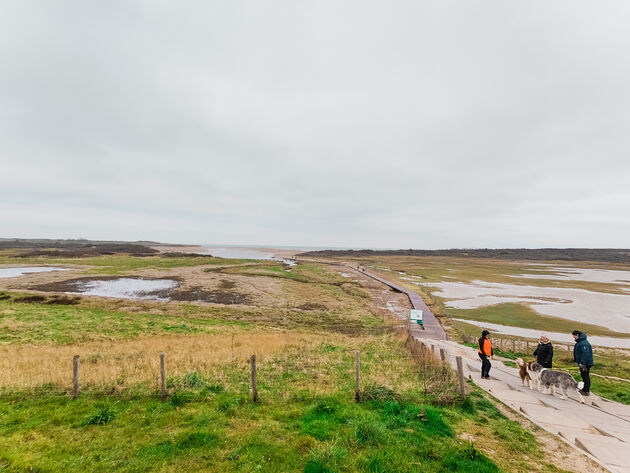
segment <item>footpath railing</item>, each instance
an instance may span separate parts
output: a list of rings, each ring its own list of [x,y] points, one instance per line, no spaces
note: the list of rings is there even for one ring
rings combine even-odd
[[[510,351],[520,353],[526,353],[531,354],[535,349],[538,344],[538,340],[513,337],[499,337],[495,335],[492,337],[493,345],[505,351]],[[613,347],[608,347],[597,345],[592,345],[594,349],[601,350],[606,353],[610,353],[613,358],[620,354],[626,355],[630,356],[630,349]],[[565,351],[573,352],[574,343],[557,342],[552,341],[553,348]],[[478,338],[471,335],[463,335],[463,341],[466,343],[476,343]]]
[[[492,338],[494,346],[499,348],[504,351],[509,351],[515,353],[522,353],[531,356],[538,343],[538,340],[528,340],[513,338],[502,338],[494,336]],[[614,364],[618,363],[619,355],[630,356],[630,350],[622,348],[615,348],[592,345],[595,350],[594,357],[596,358],[600,356],[597,352],[599,351],[611,356]],[[591,376],[622,382],[630,383],[630,379],[604,375],[596,373],[590,373]],[[572,352],[573,348],[573,344],[551,342],[555,348],[566,348],[567,351]],[[476,343],[478,339],[469,335],[464,335],[463,339],[465,343]],[[578,371],[577,367],[573,369],[553,368],[555,369],[572,373]],[[513,362],[511,358],[497,357],[501,361]]]

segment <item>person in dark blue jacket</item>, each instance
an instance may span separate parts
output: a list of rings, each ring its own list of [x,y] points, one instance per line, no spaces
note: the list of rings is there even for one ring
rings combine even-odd
[[[594,365],[593,358],[593,354],[591,345],[587,340],[587,335],[577,330],[571,332],[576,343],[574,347],[574,360],[579,366],[581,376],[584,383],[584,386],[580,392],[584,395],[589,395],[590,391],[590,368]]]

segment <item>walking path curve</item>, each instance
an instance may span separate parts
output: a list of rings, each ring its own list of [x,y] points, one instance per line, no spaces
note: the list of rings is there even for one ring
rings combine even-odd
[[[413,333],[416,337],[429,338],[437,340],[446,340],[446,334],[436,317],[419,295],[412,291],[362,269],[360,270],[352,266],[348,266],[354,269],[365,275],[391,287],[391,288],[408,296],[413,308],[422,310],[423,314],[423,323],[424,331],[418,327],[414,327]]]

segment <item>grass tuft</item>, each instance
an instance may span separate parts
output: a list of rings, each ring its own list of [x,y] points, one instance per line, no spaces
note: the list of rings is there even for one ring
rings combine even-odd
[[[107,424],[111,422],[115,419],[117,414],[112,408],[108,406],[103,406],[105,407],[100,407],[87,418],[83,423],[83,425],[103,425]]]

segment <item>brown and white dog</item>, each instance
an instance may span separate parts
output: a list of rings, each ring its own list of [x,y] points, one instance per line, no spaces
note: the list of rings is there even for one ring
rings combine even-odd
[[[529,373],[528,367],[529,363],[524,363],[521,358],[516,358],[516,363],[519,368],[519,374],[523,386],[526,382],[530,389],[533,389],[532,383],[532,379]]]

